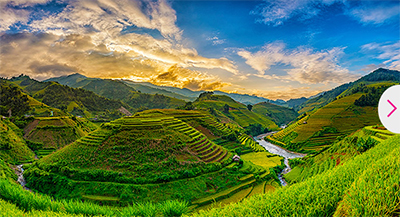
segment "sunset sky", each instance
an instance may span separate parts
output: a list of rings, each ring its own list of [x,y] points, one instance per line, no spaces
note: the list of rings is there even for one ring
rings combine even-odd
[[[214,1],[205,0],[199,1],[183,0],[179,1],[97,0],[79,1],[55,0],[8,1],[0,0],[0,76],[11,77],[22,73],[39,80],[57,76],[79,73],[89,77],[122,78],[150,82],[154,84],[189,88],[193,90],[218,90],[259,95],[271,99],[285,99],[311,96],[320,92],[354,80],[380,67],[400,70],[400,0],[371,1],[339,0],[316,0]]]

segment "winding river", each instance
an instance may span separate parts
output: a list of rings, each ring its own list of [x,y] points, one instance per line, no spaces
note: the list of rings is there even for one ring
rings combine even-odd
[[[297,153],[289,151],[279,146],[273,144],[264,140],[264,136],[271,135],[276,132],[272,132],[267,134],[262,134],[256,137],[255,136],[255,140],[269,152],[273,154],[275,154],[284,157],[284,163],[286,166],[278,175],[278,177],[283,187],[287,185],[287,183],[283,177],[283,175],[288,173],[292,170],[289,164],[289,159],[298,158],[300,158],[306,156],[306,154]]]

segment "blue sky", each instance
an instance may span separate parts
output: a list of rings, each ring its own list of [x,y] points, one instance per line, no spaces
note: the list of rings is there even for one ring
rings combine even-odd
[[[259,95],[272,99],[286,99],[310,96],[356,79],[380,67],[400,70],[400,2],[396,0],[374,1],[321,0],[229,1],[170,1],[90,0],[82,1],[17,0],[0,2],[0,46],[1,50],[0,75],[8,77],[24,73],[38,80],[77,72],[90,77],[121,78],[151,82],[155,84],[190,88],[194,90],[218,90]]]

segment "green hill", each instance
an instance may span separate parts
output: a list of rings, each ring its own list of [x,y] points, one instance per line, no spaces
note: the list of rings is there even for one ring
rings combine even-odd
[[[280,126],[284,124],[287,124],[293,120],[298,116],[298,113],[292,109],[291,109],[273,104],[268,102],[263,102],[253,105],[252,111],[256,113],[261,115],[265,115],[272,119],[278,126]]]
[[[221,95],[214,95],[211,91],[200,95],[193,104],[197,109],[203,109],[208,111],[223,122],[229,123],[230,122],[236,123],[245,128],[251,125],[255,125],[260,124],[263,128],[267,128],[270,130],[275,130],[279,128],[271,119],[265,115],[253,112],[248,109],[246,105],[240,103],[227,96]]]
[[[332,102],[321,108],[302,115],[298,120],[290,125],[285,129],[267,138],[272,142],[276,143],[292,150],[309,152],[318,151],[328,146],[338,138],[349,134],[368,125],[380,124],[377,108],[379,98],[383,91],[395,83],[388,82],[374,83],[367,85],[363,82],[360,83],[345,91]]]
[[[232,155],[241,147],[240,151],[248,150],[247,153],[253,152],[251,140],[240,144],[235,131],[219,123],[205,112],[197,111],[167,110],[149,110],[108,123],[103,124],[99,130],[93,132],[56,152],[41,159],[26,170],[26,177],[29,187],[44,193],[50,194],[58,198],[76,198],[106,203],[120,203],[125,204],[131,201],[150,201],[154,202],[175,199],[180,199],[193,202],[193,206],[203,206],[258,183],[269,174],[269,168],[280,164],[280,160],[270,156],[271,163],[265,168],[246,161],[240,166],[236,163],[232,163]],[[214,199],[213,194],[226,195]]]
[[[159,94],[174,98],[179,99],[186,101],[191,101],[195,100],[197,96],[193,96],[193,97],[183,95],[173,92],[156,87],[158,86],[153,86],[145,85],[139,82],[135,82],[127,80],[123,80],[124,83],[138,91],[142,92],[140,93],[155,94]]]
[[[326,105],[334,100],[345,91],[361,84],[362,83],[367,84],[376,83],[380,83],[385,81],[396,82],[398,83],[400,80],[400,72],[395,70],[391,70],[380,68],[363,77],[354,82],[347,83],[333,89],[324,93],[317,97],[308,100],[302,104],[297,108],[300,114],[306,112],[312,111],[313,109],[322,107]]]
[[[117,110],[122,107],[130,107],[119,101],[106,98],[98,95],[90,91],[78,88],[73,88],[53,82],[41,82],[31,79],[27,76],[19,76],[11,79],[10,81],[17,85],[27,93],[38,101],[47,105],[75,115],[90,117],[94,117],[95,115],[112,116],[120,116],[123,114],[112,114],[116,112],[119,113]]]
[[[342,158],[340,150],[331,149],[334,161],[333,166],[329,166],[331,161],[327,161],[323,167],[319,167],[315,175],[302,182],[280,189],[272,193],[255,196],[238,203],[232,204],[222,208],[216,208],[194,215],[197,216],[230,216],[234,213],[235,216],[290,216],[294,214],[301,216],[397,216],[400,210],[399,178],[400,174],[400,162],[398,159],[400,156],[400,136],[394,136],[383,141],[361,154],[356,155],[343,162],[336,160]],[[352,140],[356,137],[349,137],[350,138],[336,147],[341,147],[346,145],[357,146]],[[357,136],[368,137],[368,135],[359,135]]]
[[[86,135],[90,132],[98,128],[92,123],[83,118],[78,118],[65,116],[63,117],[37,117],[24,128],[24,138],[27,140],[28,144],[32,144],[31,148],[33,149],[38,157],[42,157],[47,155],[69,144]]]
[[[183,100],[163,95],[158,93],[152,94],[142,93],[136,90],[134,85],[128,82],[121,81],[117,80],[106,79],[92,78],[88,78],[78,74],[73,74],[73,75],[54,78],[49,79],[46,81],[56,81],[62,84],[77,88],[81,88],[87,90],[95,92],[95,93],[110,99],[119,100],[125,103],[136,110],[141,110],[159,108],[163,109],[166,108],[175,108],[184,105],[185,102]]]
[[[34,154],[28,147],[26,143],[22,138],[23,134],[17,126],[11,122],[7,120],[0,119],[0,157],[6,162],[12,164],[19,164],[28,162],[32,162],[34,159]]]

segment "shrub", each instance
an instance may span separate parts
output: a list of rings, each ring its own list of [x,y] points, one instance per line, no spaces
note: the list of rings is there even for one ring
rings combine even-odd
[[[164,203],[162,203],[161,210],[162,214],[165,216],[183,216],[181,215],[186,214],[189,212],[188,203],[187,201],[183,202],[175,200],[173,201],[164,201]]]

